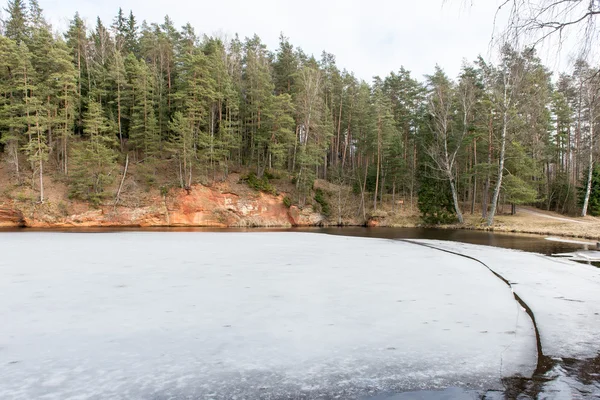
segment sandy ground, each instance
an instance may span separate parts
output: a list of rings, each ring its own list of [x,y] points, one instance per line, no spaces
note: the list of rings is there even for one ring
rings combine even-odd
[[[494,227],[490,230],[502,232],[511,232],[530,233],[546,235],[574,237],[584,238],[594,240],[600,239],[600,219],[595,217],[588,216],[583,218],[569,218],[557,213],[539,210],[528,207],[520,207],[516,215],[498,215],[495,219]],[[480,217],[467,216],[467,226],[472,226],[477,228],[488,229]]]
[[[549,211],[541,210],[531,207],[519,207],[516,215],[502,214],[495,216],[493,227],[488,227],[480,212],[473,215],[469,213],[464,214],[465,223],[463,225],[455,224],[436,226],[437,228],[479,230],[510,233],[525,233],[549,236],[556,236],[582,238],[594,241],[600,241],[600,218],[591,216],[581,217],[567,217],[561,214]],[[380,226],[399,227],[416,227],[422,225],[417,211],[401,215],[389,215]]]

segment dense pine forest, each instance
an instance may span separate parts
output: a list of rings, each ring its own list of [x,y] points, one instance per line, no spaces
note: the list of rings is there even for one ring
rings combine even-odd
[[[480,58],[464,63],[458,77],[448,77],[442,66],[432,66],[431,74],[421,79],[403,68],[367,83],[336,64],[335,55],[324,52],[318,57],[307,54],[281,34],[279,48],[268,50],[259,37],[225,39],[198,34],[190,24],[178,28],[168,16],[160,23],[139,22],[133,14],[118,10],[114,20],[88,24],[76,13],[65,32],[54,32],[36,1],[9,0],[0,29],[0,154],[18,185],[31,185],[43,203],[49,178],[67,183],[70,197],[96,203],[114,194],[106,191],[132,163],[136,165],[136,179],[145,187],[163,190],[223,179],[233,171],[240,171],[257,186],[268,186],[269,176],[288,176],[296,191],[293,201],[301,205],[314,194],[313,185],[316,178],[350,186],[361,199],[361,210],[375,210],[384,202],[401,200],[419,207],[426,220],[434,222],[456,219],[462,223],[464,213],[481,213],[491,226],[499,204],[529,204],[564,213],[600,212],[592,190],[600,176],[592,167],[597,156],[595,139],[600,111],[600,78],[596,69],[580,59],[570,73],[553,74],[536,55],[535,50],[501,46],[496,62]]]

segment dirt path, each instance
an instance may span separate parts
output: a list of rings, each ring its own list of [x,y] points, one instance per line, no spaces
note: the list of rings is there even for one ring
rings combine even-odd
[[[516,212],[521,212],[541,217],[560,221],[574,223],[583,224],[587,224],[590,222],[570,218],[562,217],[558,217],[546,214],[542,212],[537,211],[526,208],[518,207]]]

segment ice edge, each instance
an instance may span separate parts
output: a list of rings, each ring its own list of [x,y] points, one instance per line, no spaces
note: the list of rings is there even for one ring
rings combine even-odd
[[[515,299],[522,308],[526,311],[532,322],[535,332],[537,352],[537,363],[533,376],[541,376],[550,370],[554,364],[551,358],[543,353],[540,333],[536,321],[535,316],[531,308],[521,298],[514,290],[510,282],[482,261],[474,257],[438,247],[408,239],[397,239],[400,241],[433,249],[472,260],[482,265],[486,268],[499,279],[503,281],[510,289]]]

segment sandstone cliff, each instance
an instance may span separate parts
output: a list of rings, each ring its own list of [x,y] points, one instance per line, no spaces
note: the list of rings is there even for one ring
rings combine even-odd
[[[325,217],[308,206],[302,209],[296,206],[286,207],[283,201],[284,195],[274,195],[246,190],[241,193],[233,193],[227,185],[218,185],[214,187],[195,185],[188,190],[172,189],[164,196],[156,194],[147,198],[144,204],[136,205],[127,204],[111,205],[102,205],[96,208],[82,202],[73,202],[67,207],[64,202],[53,202],[49,200],[42,204],[26,204],[17,201],[7,202],[0,209],[0,227],[66,228],[71,227],[164,227],[168,226],[177,227],[183,226],[198,227],[272,227],[317,226],[325,223]]]

